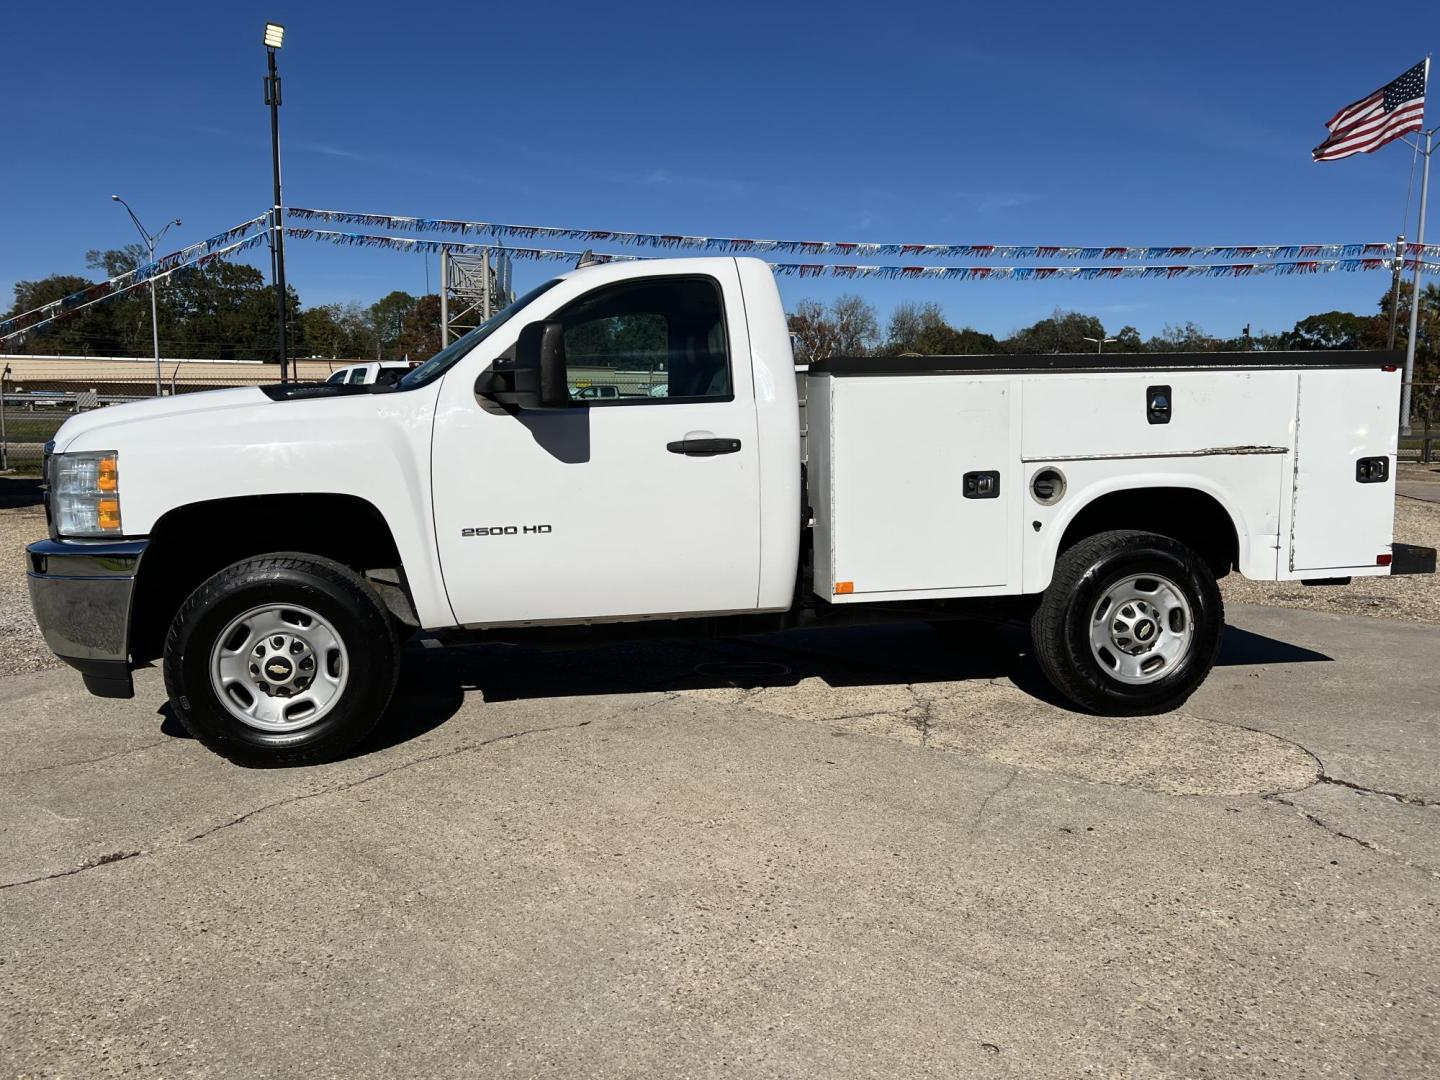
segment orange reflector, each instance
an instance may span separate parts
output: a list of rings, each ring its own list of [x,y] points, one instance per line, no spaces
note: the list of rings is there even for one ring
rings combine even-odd
[[[854,591],[854,585],[853,581],[844,581],[840,582],[836,582],[834,586],[834,594],[838,595],[845,594],[852,594]]]
[[[118,465],[116,459],[111,457],[101,459],[98,463],[96,486],[100,492],[111,493],[118,491]]]
[[[1389,553],[1376,555],[1376,566],[1388,566],[1392,564],[1393,556]]]
[[[119,499],[100,499],[97,505],[98,523],[100,529],[118,531],[121,526]]]

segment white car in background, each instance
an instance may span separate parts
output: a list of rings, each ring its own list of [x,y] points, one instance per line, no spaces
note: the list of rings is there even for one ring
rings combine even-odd
[[[345,367],[334,372],[325,380],[326,384],[366,385],[381,382],[392,383],[397,381],[414,366],[408,362],[369,362]]]

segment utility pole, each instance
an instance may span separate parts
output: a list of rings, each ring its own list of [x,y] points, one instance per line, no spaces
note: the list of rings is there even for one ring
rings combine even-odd
[[[1429,173],[1431,156],[1434,148],[1433,141],[1437,128],[1432,128],[1425,132],[1424,163],[1414,266],[1412,297],[1409,319],[1409,328],[1401,403],[1401,434],[1409,435],[1411,431],[1411,409],[1419,311],[1421,296],[1421,278],[1424,259],[1424,232],[1427,209]],[[1428,85],[1429,62],[1427,57],[1426,72]]]
[[[283,45],[284,25],[266,22],[264,40],[268,57],[268,73],[264,81],[265,101],[270,110],[273,184],[272,225],[272,248],[274,260],[274,274],[278,313],[278,341],[281,383],[287,382],[289,369],[287,345],[287,303],[284,262],[284,224],[281,182],[279,131],[279,108],[281,104],[281,80],[277,73],[276,52]]]
[[[118,195],[111,195],[112,200],[121,204],[126,210],[135,226],[146,243],[148,254],[149,289],[152,320],[152,339],[155,370],[155,396],[162,396],[162,378],[158,332],[157,277],[154,267],[156,247],[160,239],[170,227],[183,224],[178,218],[168,222],[155,234],[150,234],[128,203]]]
[[[1404,264],[1405,240],[1403,233],[1398,235],[1395,244],[1391,298],[1391,312],[1387,340],[1387,350],[1394,350],[1397,332],[1399,308],[1399,300]]]
[[[1103,330],[1100,338],[1084,336],[1082,340],[1096,344],[1097,348],[1097,354],[1103,353],[1103,345],[1109,343],[1114,343],[1118,341],[1118,338],[1112,337],[1103,337]]]
[[[8,443],[5,424],[5,396],[6,384],[12,373],[11,367],[6,363],[0,375],[0,472],[8,471]]]
[[[447,247],[442,247],[439,260],[440,278],[440,342],[442,350],[448,345],[450,340],[449,323],[449,299],[448,295],[449,269],[449,253]]]

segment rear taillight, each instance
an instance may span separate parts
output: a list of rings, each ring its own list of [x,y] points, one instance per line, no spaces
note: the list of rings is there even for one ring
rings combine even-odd
[[[1377,555],[1376,560],[1376,566],[1390,566],[1393,560],[1393,556],[1390,552]]]

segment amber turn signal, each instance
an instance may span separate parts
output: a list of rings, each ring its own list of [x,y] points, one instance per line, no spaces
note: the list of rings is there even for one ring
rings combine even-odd
[[[97,505],[97,515],[99,528],[106,531],[119,531],[121,527],[120,504],[118,499],[101,499]]]
[[[99,459],[97,468],[96,485],[98,491],[106,493],[113,493],[118,491],[118,466],[117,459],[112,456]]]

